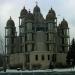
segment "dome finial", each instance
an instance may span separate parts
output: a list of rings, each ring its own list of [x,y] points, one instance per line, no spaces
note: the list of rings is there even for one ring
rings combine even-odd
[[[66,18],[63,18],[63,22],[65,19]]]
[[[10,15],[10,19],[11,21],[11,17]]]
[[[36,12],[40,12],[40,9],[37,2],[36,1],[36,6],[34,8],[33,13]]]
[[[38,3],[36,0],[36,5],[37,7]]]
[[[22,8],[25,9],[25,6]]]
[[[51,6],[51,10],[54,10],[52,8]]]

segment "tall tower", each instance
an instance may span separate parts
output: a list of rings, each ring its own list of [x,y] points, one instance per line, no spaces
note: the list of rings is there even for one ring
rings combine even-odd
[[[43,15],[41,13],[40,9],[38,5],[37,4],[34,8],[33,12],[34,18],[34,26],[35,32],[40,31],[45,31],[45,27]]]
[[[10,58],[11,54],[15,54],[16,50],[16,46],[15,42],[17,34],[16,33],[15,23],[14,22],[11,17],[10,18],[7,22],[5,29],[5,52],[7,55],[7,60],[6,60],[7,62],[8,68],[10,64]]]
[[[56,44],[57,31],[57,20],[55,11],[51,8],[51,11],[50,9],[46,17],[47,29],[47,39],[48,43],[47,41],[48,45],[48,49],[52,54],[54,52],[55,53],[57,49]]]
[[[20,31],[20,51],[23,52],[27,52],[32,51],[32,38],[33,40],[32,36],[33,38],[33,33],[32,29],[33,23],[34,18],[32,13],[30,11],[28,12],[25,8],[20,12],[22,13],[24,13],[20,15],[20,19],[19,17],[21,23],[19,27]],[[21,49],[22,49],[22,50],[21,51]]]
[[[24,53],[25,59],[23,62],[23,68],[24,66],[25,65],[30,66],[26,64],[30,63],[29,62],[30,58],[29,56],[31,51],[33,51],[33,43],[34,45],[33,38],[33,29],[32,31],[33,27],[33,22],[34,18],[32,13],[31,13],[29,9],[29,13],[25,8],[20,12],[24,14],[21,14],[19,19],[21,20],[19,20],[21,24],[19,25],[20,33],[19,32],[20,36],[19,34],[20,40],[20,52]]]
[[[33,51],[33,47],[32,49],[33,43],[33,29],[32,31],[34,17],[33,16],[33,15],[30,11],[30,9],[28,13],[26,16],[27,16],[26,19],[26,31],[25,29],[26,33],[26,44],[27,50],[25,51],[29,52]]]
[[[19,52],[21,53],[25,52],[25,38],[26,40],[25,36],[26,24],[25,19],[28,12],[25,8],[25,7],[21,10],[19,20]]]
[[[38,5],[36,3],[36,7],[35,5],[33,12],[34,18],[34,22],[35,36],[35,48],[34,46],[35,51],[42,51],[42,52],[47,50],[46,41],[46,34],[45,36],[46,32],[46,26],[44,21],[45,21],[42,14],[41,15],[41,11]]]
[[[69,44],[69,30],[67,21],[64,19],[63,20],[59,26],[58,28],[58,32],[59,42],[59,50],[58,48],[59,52],[65,53],[68,52]]]
[[[15,51],[15,44],[16,32],[15,24],[11,17],[10,18],[7,22],[5,29],[5,50],[9,56],[9,54],[13,54]]]
[[[25,60],[26,64],[26,67],[30,69],[31,69],[31,67],[30,62],[31,64],[30,59],[30,53],[34,50],[33,46],[34,48],[34,44],[33,35],[34,34],[33,27],[33,22],[34,18],[32,12],[31,14],[30,9],[27,15],[26,14],[26,19],[24,19],[25,23],[26,23],[25,26],[26,30],[25,28],[25,48],[26,58],[26,62]]]

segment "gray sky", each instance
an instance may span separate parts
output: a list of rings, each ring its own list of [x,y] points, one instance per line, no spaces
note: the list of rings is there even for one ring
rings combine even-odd
[[[17,32],[18,30],[18,25],[19,21],[18,18],[20,14],[21,9],[25,6],[28,11],[30,9],[32,13],[33,11],[34,6],[35,8],[36,2],[37,1],[38,1],[38,6],[40,7],[41,11],[41,12],[44,16],[45,18],[48,12],[51,7],[55,10],[58,20],[58,23],[60,23],[60,21],[64,18],[68,21],[70,30],[70,36],[71,38],[75,37],[75,31],[74,33],[75,29],[75,20],[74,22],[75,18],[75,0],[4,0],[0,0],[0,32],[2,36],[4,36],[4,32],[5,32],[4,28],[6,25],[6,23],[10,16],[12,16],[12,17],[15,22],[16,28],[17,26]]]

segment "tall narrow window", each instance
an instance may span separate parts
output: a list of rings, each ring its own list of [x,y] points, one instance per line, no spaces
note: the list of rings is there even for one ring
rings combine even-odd
[[[49,51],[49,44],[45,44],[47,45],[47,51]]]
[[[27,45],[25,45],[25,52],[27,52]]]
[[[34,44],[32,44],[32,51],[34,51]]]
[[[48,60],[50,60],[50,55],[48,55]]]
[[[14,42],[14,38],[11,38],[11,43],[13,46]]]
[[[25,41],[27,41],[27,34],[25,34]]]
[[[42,55],[42,59],[44,62],[45,58],[44,55]]]
[[[56,62],[56,54],[53,54],[52,57],[52,61],[55,62]]]
[[[34,36],[33,38],[33,32],[32,35],[32,42],[33,40]]]
[[[26,55],[26,62],[30,62],[29,55]]]
[[[35,55],[35,59],[37,62],[38,58],[38,55]]]
[[[47,32],[47,42],[49,40],[49,36]]]

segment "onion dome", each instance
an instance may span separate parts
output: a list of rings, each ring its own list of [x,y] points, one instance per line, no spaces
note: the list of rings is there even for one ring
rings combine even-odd
[[[33,15],[30,11],[30,9],[27,15],[26,14],[26,19],[29,20],[34,20],[34,16]]]
[[[61,23],[60,27],[63,28],[68,28],[68,24],[66,20],[64,18],[63,21]]]
[[[15,24],[11,17],[10,18],[9,20],[8,20],[6,25],[9,27],[15,26]]]
[[[26,9],[25,8],[25,7],[21,10],[20,17],[23,17],[28,13]]]
[[[37,4],[34,8],[33,12],[35,13],[36,12],[40,12],[40,9]]]
[[[50,9],[47,15],[46,18],[47,21],[54,20],[56,18],[56,14],[54,10],[51,8],[51,11]]]

